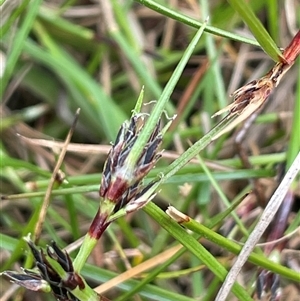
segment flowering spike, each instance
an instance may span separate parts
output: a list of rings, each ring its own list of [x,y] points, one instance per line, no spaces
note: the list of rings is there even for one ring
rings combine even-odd
[[[26,240],[34,256],[36,263],[37,271],[23,269],[23,273],[7,271],[2,274],[7,277],[13,282],[30,290],[35,291],[52,292],[57,301],[80,301],[76,294],[90,296],[88,300],[98,301],[106,299],[100,296],[90,288],[86,284],[83,278],[78,273],[74,272],[73,264],[68,254],[59,249],[55,242],[52,242],[51,246],[47,246],[47,255],[42,250],[38,250],[32,241],[27,236]]]
[[[220,115],[228,111],[228,114],[222,119],[219,124],[223,124],[224,128],[211,139],[215,140],[225,133],[231,130],[240,123],[247,119],[264,105],[272,92],[278,85],[284,75],[292,66],[299,55],[300,51],[299,43],[300,39],[300,31],[298,31],[291,43],[283,52],[283,59],[274,66],[266,75],[259,79],[250,82],[232,93],[233,102],[224,108],[215,113],[212,117]],[[228,123],[229,119],[231,123]]]
[[[158,149],[162,141],[162,134],[160,130],[160,122],[157,123],[155,128],[140,152],[137,157],[137,161],[131,162],[132,149],[137,141],[137,139],[143,130],[145,124],[146,114],[138,113],[135,110],[130,120],[123,123],[119,131],[116,139],[109,153],[104,166],[99,194],[101,198],[99,208],[84,239],[78,254],[75,259],[74,263],[75,271],[79,272],[82,268],[91,251],[95,246],[98,240],[109,225],[113,221],[117,218],[131,212],[138,210],[153,198],[157,185],[151,184],[143,187],[143,179],[154,166],[161,155],[158,151]]]
[[[144,126],[145,122],[145,114],[137,114],[132,116],[129,122],[124,122],[120,129],[115,142],[110,151],[104,168],[99,195],[104,199],[100,204],[100,211],[105,214],[102,207],[107,201],[114,204],[114,209],[110,212],[115,212],[127,204],[134,196],[138,191],[140,186],[140,182],[153,167],[160,157],[157,151],[162,141],[162,136],[160,133],[160,123],[158,123],[143,150],[133,171],[131,171],[130,165],[127,161],[129,153],[137,138]]]

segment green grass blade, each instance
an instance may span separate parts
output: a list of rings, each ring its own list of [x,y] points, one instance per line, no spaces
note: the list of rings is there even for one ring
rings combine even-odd
[[[242,0],[227,0],[231,5],[238,13],[243,20],[248,26],[260,45],[267,54],[276,62],[277,62],[283,57],[278,47],[258,18],[256,16],[250,6],[246,1]]]
[[[174,89],[192,53],[203,33],[206,24],[205,22],[198,31],[184,53],[180,61],[167,84],[155,106],[154,107],[144,128],[133,147],[128,157],[128,162],[134,167],[141,153],[144,146],[149,138],[159,119],[164,110],[166,105],[169,100],[170,96]]]
[[[223,281],[227,273],[226,269],[218,262],[214,256],[210,253],[194,238],[189,234],[179,225],[154,204],[150,202],[143,210],[148,214],[154,219],[167,231],[178,241],[182,244],[199,259],[217,276],[219,280]],[[254,301],[240,284],[235,283],[233,287],[233,293],[237,296],[239,300],[250,301]]]
[[[211,230],[203,225],[192,219],[191,218],[188,222],[182,223],[183,226],[192,231],[198,234],[221,247],[237,255],[239,254],[242,249],[242,245],[240,245],[235,242],[230,240]],[[278,274],[295,281],[299,281],[299,273],[291,269],[285,267],[261,255],[253,253],[249,257],[249,261],[259,266]]]
[[[136,0],[136,2],[138,2],[155,11],[159,12],[159,13],[185,24],[195,28],[199,28],[204,25],[203,24],[197,20],[191,18],[173,10],[152,0]],[[207,25],[205,28],[205,32],[211,33],[218,36],[224,37],[229,39],[256,46],[260,46],[259,45],[255,40],[248,38],[220,29],[213,26]]]

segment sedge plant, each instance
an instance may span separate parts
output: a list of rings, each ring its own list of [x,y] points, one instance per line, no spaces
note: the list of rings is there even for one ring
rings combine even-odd
[[[281,55],[277,56],[278,62],[263,78],[254,81],[237,90],[233,95],[234,101],[231,105],[217,113],[230,112],[213,129],[194,144],[167,168],[164,173],[159,175],[149,183],[145,184],[144,179],[153,168],[161,156],[160,148],[164,135],[171,123],[172,119],[168,121],[166,126],[161,129],[163,113],[171,94],[206,26],[204,22],[193,39],[149,116],[140,112],[143,96],[142,92],[139,98],[130,120],[123,123],[108,156],[104,167],[99,194],[100,198],[98,210],[84,239],[78,254],[73,261],[68,254],[60,249],[55,242],[48,246],[46,252],[39,250],[29,237],[25,238],[35,259],[37,269],[24,269],[22,273],[7,271],[2,273],[14,282],[30,290],[37,291],[52,292],[57,300],[84,301],[104,301],[109,299],[100,295],[88,285],[81,273],[83,267],[92,250],[107,228],[113,221],[120,217],[143,208],[150,215],[160,222],[162,227],[168,229],[180,242],[185,243],[186,247],[201,260],[217,277],[222,282],[225,278],[228,271],[194,238],[189,236],[178,224],[183,224],[189,229],[190,220],[174,220],[174,214],[169,212],[171,219],[160,211],[151,201],[157,192],[159,186],[179,170],[210,143],[239,124],[247,119],[263,105],[271,93],[279,83],[281,78],[290,68],[299,54],[299,31],[290,45]],[[232,285],[232,292],[241,300],[253,300],[248,292],[240,285],[234,281]],[[193,224],[191,228],[197,233],[203,235],[204,231]],[[228,248],[236,252],[240,250],[235,244],[233,249],[229,244]],[[218,238],[223,244],[228,246],[228,242]],[[251,260],[260,261],[252,255]],[[276,59],[273,48],[270,49]]]

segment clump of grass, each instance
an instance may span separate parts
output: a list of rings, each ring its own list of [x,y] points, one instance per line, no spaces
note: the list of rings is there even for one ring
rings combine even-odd
[[[113,300],[143,299],[180,300],[214,300],[232,263],[232,254],[238,254],[243,246],[234,241],[245,242],[259,219],[259,208],[266,206],[250,191],[262,188],[264,200],[269,200],[272,193],[264,188],[272,185],[278,163],[291,167],[300,148],[298,136],[300,107],[299,87],[294,91],[289,87],[300,86],[294,69],[289,70],[290,76],[283,79],[269,101],[270,112],[264,111],[256,124],[250,126],[243,143],[247,157],[235,158],[234,136],[231,117],[237,118],[235,125],[256,114],[260,104],[249,111],[249,98],[232,105],[228,116],[219,120],[207,118],[227,105],[226,95],[253,79],[260,79],[274,65],[262,51],[249,45],[261,46],[268,55],[279,64],[293,64],[279,50],[275,44],[286,46],[295,34],[293,24],[279,28],[279,8],[272,0],[266,16],[267,31],[261,31],[262,26],[255,15],[264,15],[263,1],[251,1],[251,8],[242,1],[230,1],[231,6],[219,2],[212,8],[205,0],[199,5],[183,7],[181,3],[172,8],[152,1],[139,1],[142,5],[104,1],[84,7],[70,2],[52,5],[36,1],[28,6],[24,5],[14,8],[7,7],[8,15],[2,29],[2,48],[6,56],[6,68],[2,78],[2,121],[1,166],[3,198],[1,202],[1,251],[3,255],[2,268],[18,270],[21,266],[28,270],[33,267],[33,257],[26,249],[26,244],[22,238],[42,224],[38,245],[44,248],[52,239],[74,259],[78,255],[77,251],[99,206],[99,184],[109,142],[115,140],[120,126],[131,115],[142,86],[145,86],[144,101],[157,100],[142,109],[150,115],[145,129],[141,132],[129,156],[133,167],[139,160],[140,154],[160,119],[162,124],[169,124],[169,117],[177,113],[175,124],[165,135],[161,145],[165,150],[160,161],[151,170],[146,181],[154,191],[160,190],[154,200],[137,213],[121,217],[110,226],[97,244],[97,238],[80,263],[79,271],[93,290]],[[243,284],[235,283],[232,291],[240,301],[257,298],[253,288],[257,279],[262,280],[261,268],[288,280],[283,292],[299,280],[298,273],[278,262],[270,262],[263,253],[265,248],[258,246],[249,258],[249,272],[242,269]],[[49,187],[49,180],[62,148],[60,144],[48,139],[63,140],[73,120],[74,110],[81,107],[81,114],[72,138],[74,142],[65,146],[66,155],[63,161],[61,177],[53,178],[53,187]],[[27,292],[18,290],[1,277],[4,300],[26,299]],[[299,225],[299,215],[290,208],[284,233],[292,233]],[[300,242],[292,236],[286,239],[285,250],[291,249]],[[241,19],[249,26],[255,38],[248,38],[245,31],[241,32]],[[293,185],[288,192],[294,200],[297,196],[297,186]],[[36,294],[34,300],[51,300],[50,295]],[[268,281],[259,282],[263,291],[269,291]],[[47,187],[51,188],[51,198],[43,202]],[[180,210],[169,209],[170,218],[164,211],[169,204]],[[210,15],[209,24],[197,21]],[[258,90],[251,85],[250,94]],[[292,91],[283,102],[286,91]],[[202,150],[201,156],[190,161]],[[281,35],[290,36],[287,41]],[[196,34],[192,27],[199,29]]]

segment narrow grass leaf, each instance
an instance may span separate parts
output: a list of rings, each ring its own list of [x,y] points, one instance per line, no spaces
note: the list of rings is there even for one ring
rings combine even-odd
[[[217,261],[215,257],[202,246],[193,236],[189,234],[176,222],[164,213],[161,209],[157,207],[154,203],[150,202],[144,207],[144,211],[148,214],[155,220],[178,241],[184,246],[200,260],[222,281],[225,277],[227,272],[225,268]],[[250,301],[254,301],[248,294],[242,286],[235,282],[233,289],[233,293],[237,296],[239,300]]]
[[[188,25],[195,28],[200,28],[204,24],[196,20],[191,18],[187,16],[173,10],[165,6],[160,4],[156,1],[150,0],[135,0],[138,2],[153,10],[184,24]],[[205,28],[205,32],[211,33],[218,36],[224,37],[229,39],[256,46],[260,46],[258,42],[252,39],[248,38],[220,29],[213,26],[207,25]]]
[[[170,96],[174,89],[192,53],[203,33],[206,23],[204,23],[200,29],[199,29],[184,53],[180,61],[167,84],[160,97],[153,109],[145,126],[145,127],[139,136],[130,153],[128,157],[128,161],[133,167],[137,161],[144,146],[148,140],[160,117],[164,110],[166,105],[169,100]]]
[[[248,26],[260,45],[267,54],[276,62],[280,61],[280,58],[282,58],[282,55],[278,47],[274,41],[268,33],[265,28],[260,21],[256,16],[248,3],[244,0],[227,0],[230,4],[238,13],[243,20]]]
[[[179,300],[177,301],[194,301],[194,298],[188,297],[184,295],[177,293],[167,289],[164,289],[152,284],[148,284],[143,287],[143,289],[138,293],[142,296],[150,300],[169,301]],[[91,280],[101,282],[105,282],[117,276],[118,274],[107,270],[101,269],[92,265],[86,264],[82,271],[82,275]],[[118,290],[126,291],[127,292],[133,289],[139,282],[139,280],[131,279],[123,283],[117,285]],[[115,289],[114,287],[111,289]]]
[[[217,98],[219,107],[221,108],[226,106],[227,104],[227,94],[225,88],[224,81],[222,77],[222,74],[220,61],[218,58],[220,54],[220,51],[218,51],[215,42],[212,35],[207,35],[205,36],[206,40],[206,47],[208,55],[211,65],[211,71],[213,75],[213,84],[214,88],[213,91]],[[201,3],[202,11],[202,17],[204,17],[210,15],[209,6],[210,2],[206,0],[202,0]],[[209,113],[213,113],[213,108],[211,104],[211,110],[210,108]]]
[[[194,232],[198,234],[222,248],[223,248],[237,255],[239,254],[242,249],[242,246],[235,242],[226,238],[196,221],[190,218],[188,222],[181,223],[181,225]],[[249,256],[249,261],[254,264],[290,279],[297,281],[299,280],[299,275],[296,271],[287,268],[267,258],[263,255],[256,254],[252,252]]]

